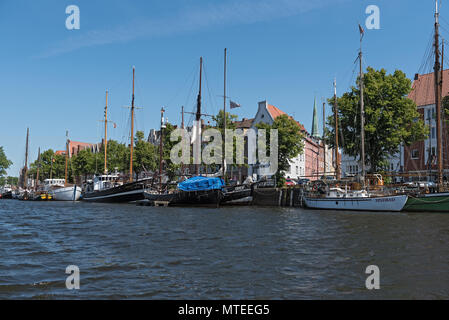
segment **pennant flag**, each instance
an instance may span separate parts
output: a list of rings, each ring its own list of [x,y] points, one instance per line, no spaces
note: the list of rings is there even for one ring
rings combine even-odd
[[[364,30],[360,24],[359,25],[359,29],[361,37],[365,36],[364,35]]]
[[[241,105],[236,103],[231,100],[230,103],[230,107],[231,109],[241,107],[239,106]]]

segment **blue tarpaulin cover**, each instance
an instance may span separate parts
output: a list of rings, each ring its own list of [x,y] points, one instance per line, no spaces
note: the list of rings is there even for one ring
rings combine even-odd
[[[178,184],[178,188],[183,191],[203,191],[221,189],[225,185],[223,179],[216,177],[211,177],[195,176]]]

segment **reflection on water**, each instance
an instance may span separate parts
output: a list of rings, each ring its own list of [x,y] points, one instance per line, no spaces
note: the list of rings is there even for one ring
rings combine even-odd
[[[22,202],[10,200],[0,200],[0,298],[22,298],[45,299],[57,298],[229,299],[449,299],[449,214],[365,213],[354,213],[292,209],[241,207],[216,209],[139,207],[134,205],[46,202]],[[65,287],[65,270],[68,265],[79,265],[81,276],[81,290],[68,291]],[[365,287],[367,265],[377,265],[380,269],[381,289],[369,291]]]

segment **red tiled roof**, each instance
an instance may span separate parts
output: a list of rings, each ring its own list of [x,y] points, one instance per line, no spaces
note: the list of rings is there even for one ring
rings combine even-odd
[[[241,121],[235,121],[236,127],[238,129],[246,129],[251,128],[252,124],[254,120],[254,118],[250,119],[243,118]]]
[[[279,116],[286,114],[286,113],[281,110],[273,105],[267,104],[267,109],[273,119],[275,119]],[[295,120],[298,125],[299,126],[301,131],[306,131],[304,126],[302,124]],[[289,116],[290,118],[294,120],[293,117]]]
[[[274,120],[275,119],[278,117],[278,116],[286,114],[286,113],[281,110],[273,105],[267,104],[267,109],[270,114]]]
[[[412,85],[412,90],[408,96],[411,99],[415,102],[418,107],[428,105],[435,104],[434,73],[427,73],[429,74],[418,75]],[[443,71],[443,91],[442,95],[446,97],[449,93],[449,69]]]
[[[70,141],[69,148],[76,147],[78,147],[79,145],[80,148],[85,147],[90,147],[96,144],[88,143],[74,141]]]
[[[66,151],[64,150],[59,150],[54,153],[57,155],[65,155],[66,153]]]

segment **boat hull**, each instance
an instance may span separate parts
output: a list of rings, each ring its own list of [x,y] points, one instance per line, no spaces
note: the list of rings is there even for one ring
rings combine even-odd
[[[220,202],[220,204],[225,204],[238,203],[240,200],[245,199],[243,202],[247,203],[249,198],[252,196],[252,189],[250,186],[242,185],[238,185],[240,186],[228,187],[222,189],[223,193],[223,196]]]
[[[399,195],[395,196],[358,198],[311,198],[307,197],[304,199],[306,207],[314,209],[342,210],[357,211],[374,211],[397,212],[401,211],[404,207],[407,201],[408,195]]]
[[[416,197],[410,196],[409,197],[403,211],[418,212],[449,212],[449,193],[436,193],[434,194],[427,194],[420,196]]]
[[[141,200],[145,199],[144,190],[145,184],[142,182],[137,181],[137,182],[128,183],[123,185],[99,191],[88,192],[83,194],[83,201],[95,202],[112,203],[123,203]]]
[[[77,201],[80,199],[81,195],[81,188],[76,186],[76,190],[75,191],[75,186],[70,186],[72,187],[67,187],[53,190],[49,192],[49,193],[53,199],[53,200],[60,201]]]
[[[2,200],[3,199],[12,199],[12,191],[8,191],[4,193],[1,195]]]
[[[145,198],[153,203],[159,201],[164,202],[168,202],[168,206],[219,206],[220,202],[223,197],[222,191],[217,189],[218,190],[196,191],[178,191],[171,194],[156,194],[145,192]]]

